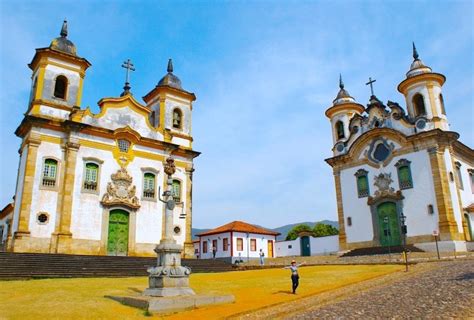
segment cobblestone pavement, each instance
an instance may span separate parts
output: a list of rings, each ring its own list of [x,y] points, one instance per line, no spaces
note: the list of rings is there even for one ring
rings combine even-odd
[[[344,299],[338,302],[290,315],[287,313],[286,319],[449,319],[453,318],[460,319],[474,318],[474,260],[460,260],[449,262],[440,262],[439,267],[419,274],[415,276],[402,279]]]

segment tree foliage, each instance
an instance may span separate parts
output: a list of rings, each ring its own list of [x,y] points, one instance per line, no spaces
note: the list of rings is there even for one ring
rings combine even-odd
[[[312,230],[315,237],[322,237],[327,236],[336,235],[339,233],[338,229],[330,225],[321,223],[317,223]]]
[[[288,233],[285,240],[294,240],[298,238],[298,234],[301,232],[308,232],[313,233],[313,231],[310,226],[309,226],[305,224],[299,224],[301,225],[294,226]]]

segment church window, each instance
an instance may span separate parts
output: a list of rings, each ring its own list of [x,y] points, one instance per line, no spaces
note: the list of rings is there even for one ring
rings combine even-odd
[[[83,189],[85,190],[96,191],[98,188],[98,181],[99,165],[95,163],[89,162],[85,164],[85,172]]]
[[[37,77],[35,77],[32,89],[30,95],[30,100],[29,100],[30,102],[34,100],[36,94],[37,84]]]
[[[202,249],[203,253],[207,253],[208,249],[208,245],[207,241],[204,241],[203,243],[203,247]]]
[[[449,172],[450,182],[454,182],[454,176],[452,171]]]
[[[118,141],[118,145],[120,152],[122,152],[127,153],[130,147],[130,142],[128,140],[124,139],[119,139]]]
[[[413,188],[413,184],[410,165],[411,162],[405,159],[400,159],[395,165],[397,168],[399,182],[399,186],[400,190]]]
[[[358,195],[359,198],[368,197],[369,195],[369,190],[368,173],[367,171],[363,169],[359,169],[355,174],[356,178]]]
[[[237,238],[237,251],[243,251],[243,238]]]
[[[463,189],[463,183],[461,169],[461,163],[457,162],[455,164],[455,168],[458,181],[458,187],[461,189]]]
[[[176,108],[173,111],[173,128],[180,129],[182,128],[182,113],[180,109]]]
[[[37,216],[37,222],[40,224],[47,224],[49,218],[48,214],[44,212],[40,212]]]
[[[345,138],[344,127],[344,125],[342,121],[337,121],[335,126],[337,135],[337,139],[341,139]]]
[[[250,239],[250,251],[255,251],[257,250],[256,239]]]
[[[53,187],[56,185],[56,181],[57,173],[58,163],[56,160],[52,159],[45,159],[43,171],[43,174],[42,185],[48,187]]]
[[[412,100],[415,117],[426,115],[426,111],[425,107],[424,100],[423,96],[420,94],[416,94],[413,98],[413,100]]]
[[[446,115],[445,107],[444,102],[443,95],[441,94],[439,94],[440,108],[441,106],[441,113],[444,115]]]
[[[352,226],[352,218],[351,217],[347,217],[347,224],[348,226]]]
[[[176,235],[179,235],[181,232],[181,228],[179,226],[175,226],[173,230]]]
[[[175,202],[181,202],[181,181],[174,179],[172,185],[172,195]]]
[[[143,184],[143,197],[146,198],[151,199],[155,198],[155,174],[146,172],[144,175]]]
[[[150,117],[150,121],[152,126],[154,127],[156,126],[155,122],[155,118],[156,114],[155,111],[152,111]]]
[[[428,213],[432,215],[433,213],[434,215],[434,208],[432,204],[429,204],[427,208],[428,208]]]
[[[228,238],[223,238],[223,251],[228,251],[229,242],[228,244]]]
[[[384,143],[380,143],[375,147],[373,155],[374,159],[380,162],[382,162],[387,159],[390,154],[390,151]]]
[[[68,81],[66,77],[62,75],[61,75],[56,78],[54,92],[54,97],[62,99],[66,99],[66,96]]]
[[[471,189],[471,191],[474,195],[474,169],[469,169],[468,171],[470,179]]]

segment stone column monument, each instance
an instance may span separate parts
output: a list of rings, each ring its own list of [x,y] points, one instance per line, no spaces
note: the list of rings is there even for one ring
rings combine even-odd
[[[161,297],[172,296],[195,295],[194,291],[189,286],[189,277],[191,270],[187,267],[181,266],[181,258],[182,246],[176,243],[172,236],[173,220],[173,211],[175,207],[175,202],[172,195],[172,176],[176,170],[173,158],[169,157],[166,160],[165,168],[164,170],[167,176],[167,188],[163,193],[164,199],[160,199],[165,205],[165,229],[164,236],[154,250],[157,254],[157,266],[148,269],[149,277],[149,287],[143,293],[143,295]]]

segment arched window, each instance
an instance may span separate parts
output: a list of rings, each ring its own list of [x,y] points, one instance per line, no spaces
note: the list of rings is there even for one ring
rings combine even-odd
[[[143,186],[143,197],[146,198],[153,199],[155,196],[155,174],[147,172],[148,173],[144,173]]]
[[[175,202],[181,202],[181,181],[177,180],[173,180],[172,187],[172,195]]]
[[[48,187],[53,187],[56,185],[56,181],[57,173],[58,163],[56,160],[52,159],[45,159],[43,170],[43,174],[42,185]]]
[[[173,128],[180,129],[182,128],[182,113],[180,109],[177,108],[173,110]]]
[[[444,103],[443,95],[441,94],[439,94],[439,98],[441,110],[441,112],[443,115],[447,115],[446,114]]]
[[[95,163],[89,162],[85,164],[85,171],[83,187],[84,190],[89,190],[93,191],[97,190],[98,186],[98,181],[99,165]]]
[[[355,173],[357,185],[358,197],[361,198],[369,196],[369,188],[368,175],[368,171],[367,171],[363,169],[360,169]]]
[[[423,115],[426,115],[426,111],[425,107],[424,100],[423,96],[420,94],[415,94],[412,100],[413,104],[413,108],[415,116],[416,117]]]
[[[413,188],[413,184],[410,165],[411,162],[405,159],[400,159],[395,165],[397,168],[399,183],[399,187],[401,190],[404,189],[408,189]]]
[[[54,97],[62,99],[66,99],[66,95],[68,83],[68,81],[66,77],[62,75],[61,75],[56,78],[54,92]]]
[[[337,135],[337,139],[341,139],[345,138],[344,129],[344,125],[342,121],[337,121],[335,125]]]

